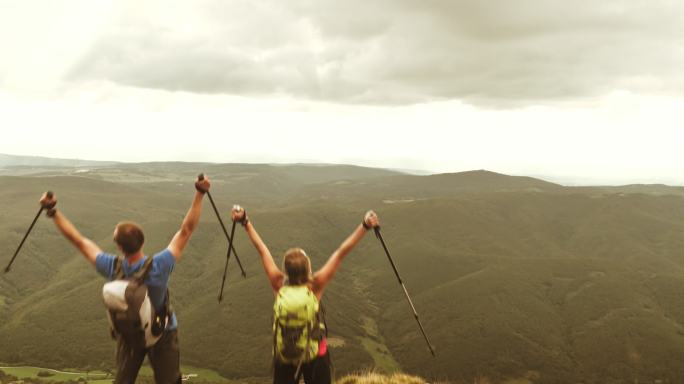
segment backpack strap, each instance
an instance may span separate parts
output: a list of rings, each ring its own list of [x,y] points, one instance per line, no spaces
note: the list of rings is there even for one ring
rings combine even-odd
[[[126,279],[125,278],[125,276],[122,265],[124,260],[124,257],[118,255],[114,261],[114,268],[113,279],[118,280]]]
[[[277,349],[276,345],[277,341],[277,333],[279,330],[279,326],[278,321],[277,321],[274,316],[273,335],[273,358],[271,366],[272,373],[275,374],[275,368],[277,356]]]
[[[326,312],[322,301],[323,300],[319,301],[319,310],[317,314],[317,320],[318,322],[323,324],[324,328],[324,335],[326,339],[328,335],[328,326],[326,320]]]
[[[141,268],[130,277],[142,283],[143,283],[145,279],[146,279],[150,272],[153,261],[153,257],[147,257],[144,262]]]
[[[318,316],[319,322],[322,322],[324,329],[324,336],[327,343],[328,341],[328,327],[326,319],[326,311],[322,301],[322,299],[319,303],[319,311]],[[325,357],[330,368],[331,376],[333,384],[335,381],[335,367],[332,360],[331,353],[331,347],[329,342],[327,346],[327,352],[326,350],[327,357]],[[318,357],[313,364],[320,363]],[[316,371],[314,368],[314,377]],[[312,380],[315,380],[313,377]]]
[[[164,310],[166,315],[170,317],[172,315],[173,311],[173,310],[170,304],[170,293],[168,288],[167,287],[164,303]]]
[[[152,257],[147,257],[144,262],[142,267],[129,278],[142,282],[146,279],[149,274],[152,265],[153,259]],[[114,272],[113,276],[115,280],[123,280],[127,279],[127,278],[123,269],[123,264],[126,259],[122,256],[118,256],[114,262]]]
[[[164,303],[162,308],[162,312],[158,314],[164,323],[164,328],[167,326],[166,322],[171,320],[170,319],[173,315],[173,309],[170,304],[170,292],[168,288],[167,288],[165,296]]]

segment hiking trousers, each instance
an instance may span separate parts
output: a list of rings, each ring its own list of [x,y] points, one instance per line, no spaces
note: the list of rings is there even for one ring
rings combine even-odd
[[[301,374],[306,384],[331,384],[331,365],[329,353],[327,353],[323,356],[320,356],[308,363],[302,364],[302,373]],[[283,364],[276,361],[274,364],[274,375],[273,384],[296,384],[295,377],[297,366],[290,364]]]
[[[181,377],[179,361],[178,333],[176,329],[169,331],[164,331],[163,335],[154,346],[146,349],[135,349],[130,347],[121,337],[117,337],[116,364],[116,373],[115,384],[134,384],[136,380],[139,370],[146,355],[147,355],[154,372],[154,379],[156,384],[172,384],[181,383]]]

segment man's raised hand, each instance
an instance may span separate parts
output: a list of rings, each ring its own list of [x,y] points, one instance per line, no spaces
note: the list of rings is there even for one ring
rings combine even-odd
[[[210,188],[211,184],[208,177],[203,174],[199,174],[197,180],[195,183],[195,186],[196,190],[204,194],[208,192]]]

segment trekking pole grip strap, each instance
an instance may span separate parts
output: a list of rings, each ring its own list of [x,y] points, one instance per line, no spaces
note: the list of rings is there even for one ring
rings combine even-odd
[[[241,224],[242,226],[246,228],[246,226],[249,222],[249,220],[245,209],[243,208],[244,215],[243,215],[242,219],[238,220],[237,222]]]

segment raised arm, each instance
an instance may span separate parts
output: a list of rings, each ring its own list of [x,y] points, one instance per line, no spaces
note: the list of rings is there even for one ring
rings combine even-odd
[[[251,241],[257,250],[261,258],[262,264],[265,272],[274,292],[277,293],[284,284],[284,275],[280,269],[277,266],[269,250],[257,232],[255,228],[248,218],[244,209],[238,205],[234,205],[231,215],[233,221],[241,223],[245,229]]]
[[[66,238],[83,254],[87,261],[94,265],[97,255],[103,251],[91,240],[83,236],[69,220],[59,211],[54,208],[57,201],[56,196],[48,197],[46,192],[41,198],[40,203],[42,206],[48,209],[48,217],[52,218],[55,225]]]
[[[199,222],[204,194],[210,189],[210,182],[208,178],[201,174],[195,184],[196,190],[191,206],[186,214],[186,215],[179,230],[172,239],[167,248],[172,254],[177,261],[181,259],[182,253]]]
[[[313,291],[319,299],[325,287],[333,277],[347,254],[353,249],[364,236],[368,229],[379,226],[379,221],[377,215],[372,211],[368,211],[365,215],[363,220],[352,233],[338,248],[331,256],[322,268],[315,272],[313,278]]]

